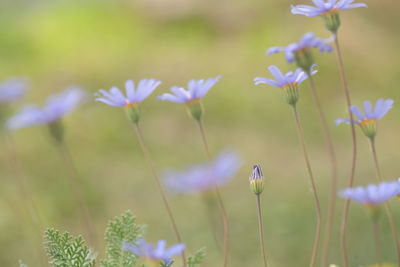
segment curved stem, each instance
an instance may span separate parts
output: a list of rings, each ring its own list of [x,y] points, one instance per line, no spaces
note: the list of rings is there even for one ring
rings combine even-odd
[[[348,187],[353,187],[355,171],[356,165],[357,147],[354,122],[353,117],[351,110],[351,102],[349,90],[347,80],[345,75],[341,53],[337,35],[334,40],[336,55],[337,60],[342,82],[345,94],[346,103],[350,120],[351,131],[352,139],[352,161],[350,174]],[[350,199],[346,199],[345,204],[344,211],[341,228],[341,239],[343,259],[344,263],[344,267],[348,267],[348,260],[346,244],[346,235],[347,221],[350,204]]]
[[[221,195],[218,187],[216,185],[215,190],[219,205],[220,206],[223,220],[224,228],[224,257],[223,266],[226,267],[227,265],[228,248],[229,234],[229,223],[227,214]],[[208,148],[208,144],[203,124],[201,120],[198,120],[198,123],[201,134],[202,139],[205,150],[205,152],[209,161],[211,161],[212,160],[211,155]]]
[[[374,219],[373,224],[374,240],[377,257],[379,267],[383,267],[383,257],[381,241],[379,227],[379,221]]]
[[[315,264],[319,243],[321,228],[321,215],[320,204],[315,183],[314,181],[313,174],[308,154],[306,148],[303,132],[300,123],[297,110],[295,106],[293,106],[293,113],[296,126],[299,139],[303,153],[304,158],[306,165],[312,190],[314,197],[316,209],[317,217],[316,235],[315,237],[314,246],[311,258],[310,267],[316,266]]]
[[[388,201],[384,203],[385,208],[391,228],[392,234],[395,244],[397,254],[398,264],[400,267],[400,245],[398,237],[398,234],[395,225],[391,210]],[[377,178],[379,182],[383,182],[383,181],[379,166],[377,156],[375,144],[375,139],[371,138],[370,140],[371,148],[373,156],[373,159],[375,167]]]
[[[329,250],[332,231],[332,227],[334,218],[336,202],[337,188],[337,164],[335,152],[333,143],[321,105],[315,86],[314,80],[311,74],[312,73],[308,73],[308,78],[310,86],[312,93],[314,104],[316,107],[321,125],[327,146],[329,154],[331,165],[331,180],[329,201],[328,212],[328,217],[326,222],[324,239],[322,253],[322,266],[328,266]]]
[[[57,143],[58,148],[61,156],[62,161],[67,171],[68,180],[77,200],[83,220],[89,236],[89,239],[93,246],[97,243],[97,238],[95,228],[88,204],[81,187],[79,179],[79,175],[75,167],[70,154],[68,148],[65,143]]]
[[[260,196],[258,193],[257,198],[257,207],[258,215],[259,229],[259,233],[261,249],[261,253],[263,258],[264,266],[267,267],[267,262],[265,252],[264,240],[263,233],[263,226],[261,209]]]
[[[149,152],[145,144],[141,130],[141,129],[138,123],[134,124],[138,139],[144,154],[147,162],[150,168],[158,189],[162,199],[164,205],[166,209],[176,237],[178,243],[182,243],[182,240],[180,235],[173,215],[170,207],[167,200],[166,196],[159,179]],[[184,252],[182,252],[182,259],[184,267],[186,267],[187,266],[186,257]]]

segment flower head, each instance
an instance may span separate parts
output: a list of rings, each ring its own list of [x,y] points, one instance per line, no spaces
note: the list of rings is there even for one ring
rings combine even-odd
[[[367,205],[378,205],[388,200],[393,197],[398,195],[400,192],[400,185],[397,181],[395,182],[383,182],[377,185],[371,184],[365,187],[361,187],[349,188],[343,190],[339,192],[339,195],[344,198],[351,199],[359,203]]]
[[[267,68],[275,79],[274,80],[267,78],[261,77],[257,77],[254,79],[255,85],[261,84],[262,83],[271,85],[282,89],[285,101],[291,105],[295,105],[299,99],[298,86],[302,82],[307,79],[307,74],[299,68],[294,72],[291,71],[285,74],[280,71],[278,67],[273,65]],[[312,75],[316,73],[316,70],[311,70]]]
[[[376,125],[377,120],[379,120],[391,109],[394,102],[392,99],[385,100],[381,97],[376,103],[374,108],[372,111],[371,102],[365,100],[363,104],[364,112],[363,114],[360,109],[356,106],[351,106],[351,111],[355,116],[357,120],[354,121],[354,123],[360,126],[366,136],[370,138],[374,138],[376,134],[377,130]],[[343,122],[350,124],[350,120],[343,118],[338,118],[336,121],[337,126]]]
[[[190,115],[197,120],[200,120],[203,113],[203,109],[201,104],[200,99],[204,97],[207,93],[219,80],[222,76],[217,76],[216,78],[212,78],[205,80],[204,79],[198,80],[190,80],[188,83],[188,90],[183,89],[185,88],[174,86],[170,88],[173,94],[167,93],[162,94],[157,98],[163,101],[168,101],[178,103],[186,104]]]
[[[166,264],[171,264],[173,255],[181,255],[185,248],[185,244],[177,244],[165,250],[166,245],[166,241],[162,240],[158,240],[156,247],[148,243],[142,239],[138,239],[137,244],[133,244],[126,242],[123,245],[123,250],[132,252],[142,258],[159,263],[162,262]]]
[[[232,179],[240,167],[241,163],[240,157],[236,152],[228,151],[223,151],[219,156],[210,163],[199,164],[182,171],[169,171],[165,173],[165,177],[166,185],[178,193],[184,193],[188,194],[197,193],[202,193],[213,189],[226,183]]]
[[[12,102],[22,97],[26,92],[27,82],[25,79],[21,78],[10,78],[0,83],[0,104],[2,104]]]
[[[154,79],[143,79],[139,81],[136,89],[133,81],[131,80],[126,81],[125,85],[126,97],[118,87],[113,87],[108,91],[101,89],[94,95],[96,96],[95,101],[99,101],[111,106],[121,107],[125,108],[126,113],[129,119],[134,123],[138,123],[140,117],[140,113],[138,105],[152,93],[162,82]]]
[[[312,17],[321,16],[324,18],[326,27],[328,30],[335,34],[340,26],[339,11],[361,7],[367,7],[366,3],[354,3],[353,4],[354,0],[325,0],[312,0],[315,6],[303,5],[291,6],[291,10],[292,14],[297,14],[304,15],[308,17]]]
[[[318,48],[320,52],[332,52],[333,48],[328,44],[333,40],[315,37],[314,33],[310,32],[303,35],[298,43],[292,43],[285,47],[272,47],[267,50],[267,55],[275,54],[282,51],[285,53],[286,59],[288,63],[292,63],[295,61],[304,71],[308,72],[314,63],[311,48]]]
[[[95,101],[99,101],[111,106],[126,107],[131,105],[135,105],[141,102],[151,94],[162,82],[154,79],[143,79],[139,81],[136,89],[133,81],[131,80],[126,81],[125,85],[126,97],[118,87],[112,87],[108,92],[102,89],[97,93],[95,95],[96,97]]]
[[[344,10],[356,8],[361,7],[367,7],[366,3],[354,3],[353,4],[354,0],[327,0],[325,3],[325,0],[311,0],[316,6],[303,5],[291,6],[291,10],[292,14],[297,14],[304,15],[310,17],[322,16],[328,13],[335,13],[340,10]]]
[[[250,178],[249,179],[250,184],[250,188],[253,193],[257,195],[259,195],[263,192],[264,188],[264,178],[262,173],[261,166],[258,164],[253,166],[253,171]]]
[[[16,130],[27,127],[45,124],[50,124],[57,121],[74,110],[83,99],[86,93],[81,89],[77,87],[70,87],[60,93],[48,97],[43,107],[42,108],[33,105],[24,107],[20,112],[9,119],[6,124],[6,127],[11,130]]]

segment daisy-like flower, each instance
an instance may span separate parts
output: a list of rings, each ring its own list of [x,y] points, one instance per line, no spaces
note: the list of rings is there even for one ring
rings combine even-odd
[[[123,107],[126,112],[128,117],[132,122],[136,123],[140,120],[140,115],[138,105],[152,93],[162,82],[154,79],[143,79],[139,81],[135,91],[135,86],[133,80],[128,80],[125,84],[126,97],[118,87],[113,87],[108,91],[101,89],[94,95],[96,96],[95,101],[99,101],[111,106],[119,107]]]
[[[284,100],[290,105],[295,106],[299,98],[298,85],[307,79],[307,75],[300,67],[294,72],[291,71],[285,74],[280,71],[278,67],[273,65],[267,68],[276,80],[271,79],[262,77],[257,77],[254,79],[255,85],[261,84],[262,83],[271,85],[282,89]],[[313,75],[318,71],[314,70],[311,70],[311,74]]]
[[[340,25],[340,20],[338,14],[340,10],[344,10],[356,8],[361,7],[367,7],[366,3],[354,3],[353,4],[354,0],[326,0],[328,1],[320,0],[311,0],[316,6],[303,5],[291,6],[291,10],[292,14],[297,14],[304,15],[308,17],[312,17],[321,16],[324,18],[326,25],[327,29],[331,31],[332,33],[336,33]]]
[[[58,94],[53,95],[47,98],[46,102],[42,108],[33,105],[25,107],[17,114],[12,117],[7,121],[6,126],[9,130],[16,130],[27,127],[46,124],[51,124],[59,120],[74,110],[78,105],[82,101],[86,94],[81,88],[75,87],[71,87]]]
[[[175,255],[181,255],[185,248],[185,244],[177,244],[166,249],[166,241],[162,240],[158,240],[156,247],[148,243],[142,239],[138,239],[137,244],[133,244],[126,242],[123,245],[123,250],[131,252],[148,261],[159,264],[159,263],[163,262],[168,265],[172,263],[172,257]]]
[[[217,76],[216,78],[212,78],[205,80],[204,79],[198,80],[190,80],[188,83],[188,90],[183,89],[185,88],[174,86],[170,88],[173,94],[167,93],[161,95],[157,98],[163,101],[167,101],[184,104],[188,107],[190,113],[195,119],[200,120],[203,110],[201,104],[200,99],[204,97],[207,93],[219,80],[222,76]]]
[[[333,50],[332,46],[328,43],[331,43],[334,37],[326,39],[315,37],[314,33],[310,32],[303,35],[298,43],[292,43],[285,47],[272,47],[267,50],[266,54],[269,55],[274,54],[280,52],[284,52],[288,63],[292,63],[295,61],[299,67],[304,71],[308,73],[314,63],[314,57],[313,59],[312,49],[315,48],[319,49],[320,52],[332,52]]]
[[[240,157],[237,152],[227,151],[223,151],[219,156],[210,163],[199,164],[192,166],[185,170],[181,171],[167,171],[164,176],[166,185],[178,193],[192,194],[195,193],[205,193],[225,184],[231,180],[239,169],[241,165]]]
[[[26,80],[23,78],[10,78],[0,83],[0,104],[4,104],[12,102],[19,99],[26,93],[26,89],[28,84]]]
[[[391,198],[400,194],[400,184],[397,182],[383,182],[377,185],[371,184],[365,187],[361,187],[349,188],[343,190],[338,193],[343,198],[351,199],[361,204],[375,206],[387,201]]]
[[[372,111],[371,102],[369,101],[363,101],[364,115],[361,111],[357,106],[351,106],[351,111],[354,115],[358,119],[353,122],[360,126],[363,132],[367,137],[372,138],[376,137],[377,129],[377,121],[384,117],[387,112],[391,109],[394,102],[392,99],[385,100],[381,97],[376,103],[374,108]],[[343,118],[338,118],[336,121],[337,126],[343,122],[350,124],[350,120]]]

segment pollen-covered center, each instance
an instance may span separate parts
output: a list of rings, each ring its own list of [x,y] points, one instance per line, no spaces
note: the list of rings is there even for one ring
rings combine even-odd
[[[295,82],[285,84],[281,86],[281,89],[285,89],[284,90],[288,88],[290,88],[297,87],[298,83],[297,81],[293,81]]]
[[[376,122],[376,119],[372,119],[374,118],[370,119],[364,118],[364,120],[358,120],[358,121],[361,127],[362,126],[367,124],[371,124]]]

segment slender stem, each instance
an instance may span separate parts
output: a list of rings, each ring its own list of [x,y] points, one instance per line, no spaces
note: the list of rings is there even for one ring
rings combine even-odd
[[[328,266],[329,250],[332,231],[332,227],[334,218],[336,202],[337,186],[337,164],[335,152],[333,143],[321,105],[315,86],[314,80],[310,72],[308,78],[310,86],[312,93],[314,104],[316,107],[328,150],[331,163],[331,180],[329,201],[328,212],[328,217],[326,222],[325,231],[322,254],[322,266]]]
[[[229,234],[229,223],[227,214],[220,192],[218,186],[217,187],[216,185],[215,190],[222,215],[224,228],[224,257],[223,266],[226,267],[227,265],[228,248]],[[203,143],[208,160],[210,161],[212,160],[211,155],[208,148],[208,144],[203,124],[201,120],[198,120],[198,123]]]
[[[400,267],[400,245],[398,237],[398,234],[395,225],[391,210],[388,202],[385,202],[384,204],[391,228],[392,234],[395,244],[397,254],[398,264]],[[373,159],[375,167],[377,178],[379,182],[383,182],[382,176],[380,170],[377,157],[375,142],[375,138],[371,138],[370,140],[371,148],[373,156]]]
[[[265,252],[264,240],[263,233],[263,226],[261,209],[260,196],[258,193],[257,198],[257,207],[258,215],[259,229],[259,233],[261,249],[261,253],[263,258],[264,266],[267,267],[267,262]]]
[[[351,102],[349,90],[347,81],[344,70],[342,57],[337,35],[334,41],[337,61],[345,94],[346,103],[350,120],[351,131],[352,139],[352,161],[348,187],[353,187],[355,171],[356,166],[357,148],[355,129],[353,117],[351,110]],[[344,212],[341,228],[341,239],[343,259],[344,263],[344,267],[348,267],[348,260],[346,244],[346,235],[347,221],[350,204],[350,199],[346,199],[345,203]]]
[[[34,200],[32,192],[30,187],[26,180],[27,180],[21,167],[17,155],[12,138],[9,133],[5,133],[5,137],[7,145],[7,151],[9,156],[9,160],[10,164],[14,170],[16,175],[14,176],[16,177],[15,181],[17,185],[20,192],[21,197],[23,200],[26,207],[31,215],[36,228],[41,235],[43,228],[43,223],[39,212]]]
[[[383,267],[383,257],[381,241],[379,227],[379,222],[376,218],[373,222],[374,241],[375,245],[376,252],[377,256],[378,264],[379,267]]]
[[[303,132],[301,126],[299,119],[297,110],[295,106],[293,106],[293,113],[296,126],[299,139],[303,153],[304,158],[306,165],[312,190],[314,196],[317,216],[316,234],[311,258],[310,267],[315,266],[315,263],[319,244],[321,228],[321,215],[320,204],[315,183],[314,181],[313,174],[308,154],[306,148]]]
[[[216,247],[220,252],[222,250],[221,243],[223,241],[218,238],[218,226],[215,209],[215,201],[218,201],[215,195],[213,194],[202,194],[202,198],[205,205],[206,210],[209,223],[215,243]]]
[[[80,182],[80,178],[78,173],[75,167],[70,153],[66,144],[62,142],[63,143],[57,143],[58,148],[61,156],[62,161],[67,172],[68,181],[73,191],[78,203],[83,221],[87,230],[88,236],[89,234],[89,239],[93,246],[97,244],[97,238],[95,228],[88,204],[83,191],[82,190]]]
[[[145,144],[142,133],[141,129],[138,123],[134,124],[138,139],[140,144],[147,162],[150,168],[158,189],[162,199],[164,205],[166,209],[176,237],[178,243],[182,243],[182,240],[177,227],[172,211],[170,207],[164,191],[159,179],[149,152]],[[184,267],[186,267],[187,266],[186,257],[184,252],[182,252],[182,259]]]

